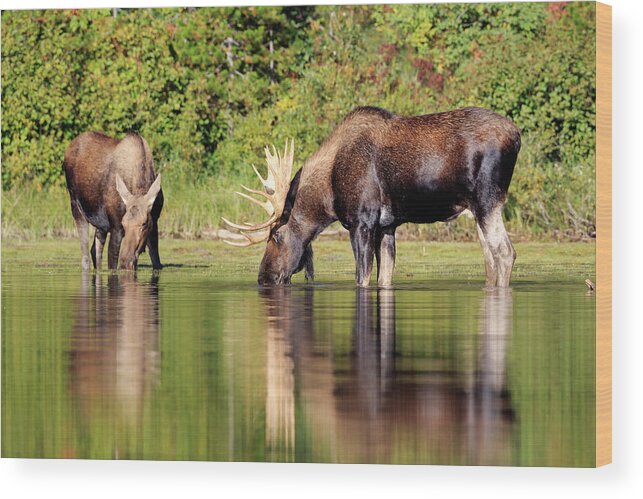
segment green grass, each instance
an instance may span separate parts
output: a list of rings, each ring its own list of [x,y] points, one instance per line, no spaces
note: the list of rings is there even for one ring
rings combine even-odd
[[[477,243],[402,241],[398,243],[396,269],[394,278],[396,282],[419,281],[427,279],[460,279],[484,282],[484,267],[481,249]],[[165,239],[160,242],[161,259],[165,266],[164,272],[193,272],[203,275],[217,275],[245,280],[255,280],[264,244],[237,249],[218,241]],[[595,279],[595,245],[590,243],[527,242],[514,244],[518,255],[513,276],[514,281],[538,279],[546,277],[578,280],[581,285],[586,278]],[[4,239],[2,245],[2,264],[4,269],[16,268],[37,270],[45,268],[54,271],[77,271],[80,267],[80,252],[78,241],[73,239],[28,241]],[[343,240],[319,240],[314,243],[316,280],[322,282],[353,279],[354,261],[349,241]],[[148,255],[141,255],[140,268],[144,273],[150,270]],[[304,280],[301,274],[294,278],[295,282]]]
[[[161,236],[179,238],[214,238],[217,230],[221,225],[221,216],[226,216],[236,220],[262,216],[257,212],[251,211],[253,207],[248,207],[232,193],[239,187],[216,185],[212,180],[191,186],[181,182],[164,181],[163,188],[165,201],[160,223]],[[32,187],[2,192],[2,225],[3,237],[11,239],[34,240],[42,238],[67,238],[76,237],[76,230],[69,206],[69,195],[65,187],[55,186],[45,191],[39,191]]]
[[[239,187],[239,182],[229,178],[209,179],[195,184],[164,177],[163,189],[165,202],[159,223],[161,238],[198,239],[217,239],[217,230],[224,227],[221,216],[240,222],[264,220],[265,214],[260,208],[233,194]],[[76,238],[76,229],[71,215],[67,190],[61,186],[55,186],[43,191],[32,188],[17,189],[2,192],[2,238],[30,241],[46,238]],[[465,216],[451,222],[431,224],[405,224],[397,230],[398,239],[440,241],[478,241],[474,221]],[[586,236],[572,226],[566,231],[552,229],[548,231],[523,224],[519,217],[506,221],[506,227],[514,241],[576,241]],[[252,179],[247,185],[253,186],[256,182]]]

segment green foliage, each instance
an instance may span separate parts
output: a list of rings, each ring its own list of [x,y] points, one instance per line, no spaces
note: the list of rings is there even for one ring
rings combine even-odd
[[[592,234],[595,230],[595,48],[594,5],[590,3],[550,4],[539,3],[467,4],[417,6],[412,11],[404,6],[380,6],[375,16],[377,28],[398,46],[423,59],[418,64],[418,75],[439,88],[436,98],[439,109],[475,105],[490,108],[513,119],[523,132],[523,147],[512,184],[506,215],[532,230],[562,231],[571,234]]]
[[[252,218],[251,208],[239,208],[229,186],[253,180],[249,163],[262,164],[262,147],[269,143],[282,144],[288,136],[295,139],[298,165],[313,152],[341,119],[356,105],[377,105],[400,114],[416,115],[470,105],[487,107],[512,118],[523,132],[523,144],[505,213],[512,231],[527,235],[587,236],[595,231],[595,50],[594,5],[590,3],[508,3],[504,4],[472,4],[152,9],[112,10],[36,11],[2,12],[2,142],[3,149],[2,190],[47,189],[64,184],[60,166],[66,145],[80,132],[91,129],[118,136],[137,129],[150,142],[158,167],[180,192],[212,186],[211,201],[217,207],[231,206]],[[408,230],[453,239],[472,233],[472,227],[461,223]],[[187,204],[175,204],[177,210],[208,212],[187,197]]]

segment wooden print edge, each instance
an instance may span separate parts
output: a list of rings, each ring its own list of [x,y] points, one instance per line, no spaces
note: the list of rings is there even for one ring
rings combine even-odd
[[[612,107],[612,6],[596,2],[596,9],[596,346],[596,467],[612,463],[612,346],[611,342],[612,330],[612,206],[612,145],[611,141]]]

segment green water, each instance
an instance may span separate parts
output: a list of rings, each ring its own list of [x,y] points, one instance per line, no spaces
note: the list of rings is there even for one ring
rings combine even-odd
[[[259,290],[252,275],[219,274],[211,269],[170,267],[155,277],[145,267],[137,276],[80,274],[76,253],[61,256],[67,265],[50,264],[27,268],[3,260],[2,283],[2,456],[9,457],[373,463],[408,463],[558,466],[594,466],[594,345],[595,299],[578,279],[585,270],[518,277],[509,291],[484,291],[481,276],[471,279],[415,275],[412,280],[400,271],[394,290],[355,290],[349,275],[336,280],[327,277],[313,287],[300,283],[287,288]]]

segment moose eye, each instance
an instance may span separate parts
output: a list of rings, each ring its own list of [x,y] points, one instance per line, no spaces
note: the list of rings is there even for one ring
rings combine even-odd
[[[282,234],[278,231],[277,231],[273,234],[272,238],[275,243],[279,245],[280,244],[282,243],[283,239],[283,238]]]

